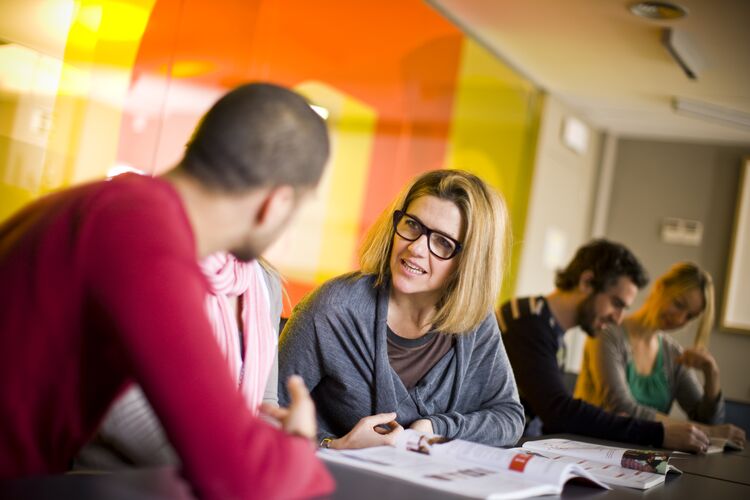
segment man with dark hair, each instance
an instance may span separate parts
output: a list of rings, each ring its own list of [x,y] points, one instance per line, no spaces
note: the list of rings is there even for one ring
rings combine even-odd
[[[239,88],[223,97],[202,119],[187,147],[180,169],[208,188],[231,193],[240,193],[251,187],[285,185],[308,187],[317,185],[329,152],[325,123],[310,108],[304,99],[282,88],[273,85],[256,83]]]
[[[183,471],[200,498],[284,498],[321,495],[332,490],[332,480],[316,457],[310,440],[316,436],[315,407],[299,377],[288,382],[293,397],[289,408],[270,410],[282,425],[280,430],[252,416],[230,375],[203,310],[207,286],[197,259],[218,251],[230,251],[243,260],[256,258],[275,239],[319,181],[328,156],[329,143],[325,124],[297,93],[269,84],[248,84],[229,92],[211,108],[198,128],[181,164],[161,178],[127,175],[62,191],[33,202],[0,226],[0,381],[0,478],[64,472],[79,449],[91,437],[112,401],[133,381],[139,382],[182,460]]]
[[[557,291],[552,300],[576,290],[583,278],[591,292],[578,304],[577,311],[576,324],[589,335],[595,335],[597,331],[609,324],[619,324],[625,310],[635,298],[637,291],[648,284],[648,277],[647,273],[635,256],[623,245],[605,240],[599,239],[580,247],[572,260],[566,268],[557,272],[555,282]],[[603,306],[597,302],[606,297]],[[617,289],[620,293],[606,293]]]
[[[679,422],[661,423],[614,415],[573,397],[563,380],[562,367],[563,334],[569,329],[579,325],[590,336],[610,325],[620,324],[625,310],[633,303],[639,289],[648,283],[647,273],[633,254],[623,245],[605,240],[594,240],[579,249],[567,267],[556,274],[556,290],[545,296],[515,298],[503,304],[498,311],[497,317],[527,417],[527,435],[538,435],[539,419],[545,433],[572,433],[605,439],[691,451],[705,451],[710,443],[707,437],[696,425]]]
[[[602,239],[597,239],[579,248],[573,259],[566,268],[556,273],[555,285],[560,290],[569,291],[578,286],[580,276],[587,271],[591,273],[590,282],[596,291],[601,291],[617,281],[621,276],[625,276],[640,289],[648,284],[649,279],[645,270],[633,254],[623,245]]]

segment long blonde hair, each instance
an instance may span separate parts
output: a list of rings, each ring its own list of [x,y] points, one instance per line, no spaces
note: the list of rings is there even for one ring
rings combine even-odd
[[[420,175],[398,195],[394,202],[379,217],[367,233],[360,252],[360,266],[363,273],[377,275],[376,285],[380,285],[390,279],[390,259],[394,237],[393,214],[395,210],[406,210],[413,201],[423,196],[432,196],[453,202],[460,211],[465,232],[460,253],[455,257],[459,262],[446,284],[433,319],[433,328],[446,333],[466,333],[476,328],[493,309],[497,300],[507,265],[507,256],[510,240],[509,220],[505,202],[501,195],[473,174],[460,170],[435,170]]]
[[[663,275],[656,280],[654,288],[647,299],[645,305],[647,309],[646,319],[649,324],[656,325],[660,300],[665,297],[671,298],[683,294],[692,289],[696,288],[702,292],[704,304],[694,342],[696,347],[707,347],[714,321],[714,288],[711,275],[692,262],[680,262],[675,264]]]

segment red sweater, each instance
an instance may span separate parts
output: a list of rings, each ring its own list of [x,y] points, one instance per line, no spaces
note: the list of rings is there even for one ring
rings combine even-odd
[[[182,460],[184,473],[200,496],[212,498],[284,498],[325,494],[333,488],[332,479],[314,455],[313,447],[306,440],[284,434],[250,414],[230,375],[204,314],[206,284],[198,266],[193,233],[180,199],[170,184],[158,179],[130,175],[86,185],[39,199],[0,227],[0,478],[63,472],[84,443],[91,437],[112,401],[134,379],[142,386]]]

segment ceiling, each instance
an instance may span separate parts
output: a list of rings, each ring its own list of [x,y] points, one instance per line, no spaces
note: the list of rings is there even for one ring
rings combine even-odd
[[[677,114],[672,108],[672,97],[686,98],[745,113],[750,117],[750,0],[673,0],[690,12],[686,18],[672,21],[653,21],[633,16],[627,8],[634,0],[427,0],[430,4],[463,30],[540,87],[572,108],[592,125],[617,136],[719,142],[750,143],[750,126],[744,127]],[[686,37],[704,67],[695,80],[689,79],[662,44],[662,30],[669,26]]]
[[[635,17],[627,8],[635,0],[426,0],[437,10],[519,72],[569,106],[595,127],[622,136],[750,144],[750,127],[732,126],[678,114],[672,109],[672,97],[687,98],[750,114],[750,0],[673,0],[690,11],[687,17],[677,21],[657,22]],[[24,45],[54,56],[61,56],[75,3],[71,0],[44,1],[2,0],[0,4],[0,30],[6,40],[23,39]],[[696,81],[689,79],[670,55],[662,43],[662,29],[670,27],[687,36],[704,66]]]
[[[62,57],[72,17],[74,13],[75,5],[74,0],[58,0],[50,1],[28,0],[0,0],[0,43],[14,42],[51,56]]]

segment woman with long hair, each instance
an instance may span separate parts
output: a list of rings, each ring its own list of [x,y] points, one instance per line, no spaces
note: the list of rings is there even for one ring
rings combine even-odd
[[[441,170],[424,173],[407,186],[369,231],[361,251],[359,271],[331,280],[304,299],[295,310],[281,337],[279,360],[280,380],[291,374],[300,374],[310,389],[318,411],[321,446],[335,448],[357,448],[391,443],[403,426],[430,433],[496,445],[514,445],[523,430],[523,412],[493,309],[499,294],[508,248],[508,217],[503,199],[479,178],[465,171]],[[280,401],[283,406],[289,395],[280,386]]]
[[[718,364],[707,348],[714,317],[714,291],[711,276],[695,264],[688,262],[679,262],[658,279],[645,302],[635,313],[625,318],[620,326],[615,326],[586,342],[582,371],[578,379],[575,393],[577,397],[612,411],[650,420],[667,421],[673,402],[677,401],[690,420],[700,423],[710,436],[728,438],[744,447],[745,432],[731,425],[718,425],[724,421],[724,401],[721,391]],[[694,347],[682,348],[669,333],[681,328],[693,320],[699,321]],[[704,380],[701,385],[694,371],[701,371]]]

